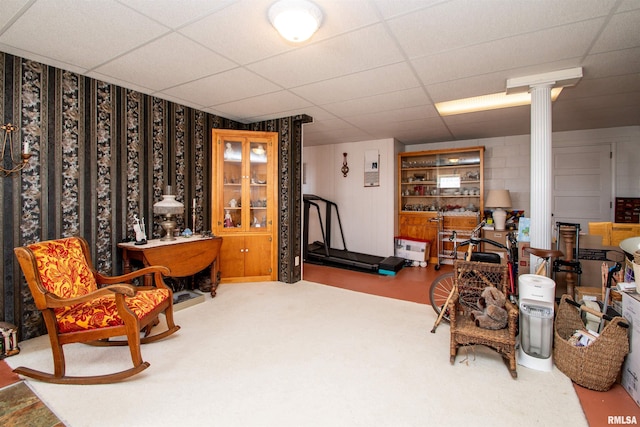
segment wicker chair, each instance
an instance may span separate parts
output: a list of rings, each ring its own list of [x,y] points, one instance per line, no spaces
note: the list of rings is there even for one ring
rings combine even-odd
[[[457,260],[454,265],[454,293],[449,303],[451,337],[450,342],[450,363],[454,364],[459,347],[469,345],[483,345],[491,348],[500,353],[507,364],[513,378],[517,378],[516,363],[516,340],[518,316],[518,310],[516,306],[507,300],[505,307],[508,313],[508,321],[506,329],[493,330],[477,327],[475,323],[471,318],[471,311],[476,309],[478,300],[483,290],[488,286],[496,286],[507,296],[509,288],[509,273],[507,265]]]

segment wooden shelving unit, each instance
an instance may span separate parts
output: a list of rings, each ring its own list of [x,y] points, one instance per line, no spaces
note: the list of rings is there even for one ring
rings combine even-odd
[[[447,259],[452,249],[448,237],[452,230],[463,231],[472,229],[479,223],[484,207],[484,146],[466,148],[399,153],[398,158],[398,231],[401,236],[431,241],[430,262],[437,262],[442,258]]]

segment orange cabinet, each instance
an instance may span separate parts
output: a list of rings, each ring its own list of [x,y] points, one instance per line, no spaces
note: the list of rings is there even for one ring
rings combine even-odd
[[[224,239],[220,254],[220,270],[221,282],[237,282],[271,280],[277,280],[277,250],[276,246],[278,229],[276,184],[277,180],[277,148],[278,134],[274,132],[251,132],[213,129],[213,162],[214,166],[212,192],[212,231]]]
[[[436,218],[436,213],[431,213],[404,212],[399,215],[398,223],[399,236],[414,238],[420,240],[428,240],[431,244],[429,260],[437,256],[436,239],[438,235],[438,224],[432,219]]]
[[[224,244],[221,249],[219,258],[220,268],[221,282],[276,280],[275,273],[276,273],[271,256],[274,252],[272,247],[273,240],[272,236],[264,235],[251,235],[224,237]]]

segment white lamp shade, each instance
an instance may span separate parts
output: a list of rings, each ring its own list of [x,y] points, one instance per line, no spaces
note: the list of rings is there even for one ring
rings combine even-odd
[[[488,194],[487,199],[485,202],[485,207],[490,208],[511,208],[512,204],[510,196],[509,190],[490,190]]]
[[[306,0],[280,0],[271,6],[268,13],[269,18],[272,24],[285,39],[292,42],[302,42],[308,40],[317,30],[320,26],[322,21],[322,13],[318,6],[311,2]]]
[[[503,208],[510,208],[512,204],[510,196],[509,190],[490,190],[485,203],[485,207],[490,208],[495,208],[492,216],[493,216],[495,230],[500,231],[505,230],[506,224],[506,213]]]
[[[176,200],[175,201],[176,195],[164,194],[162,200],[158,202],[153,205],[153,210],[155,214],[162,215],[178,215],[184,213],[184,205]]]

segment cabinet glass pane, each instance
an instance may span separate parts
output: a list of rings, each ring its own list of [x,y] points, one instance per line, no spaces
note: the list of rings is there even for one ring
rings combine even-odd
[[[242,141],[236,141],[224,140],[225,145],[223,163],[223,198],[222,209],[225,211],[218,214],[224,218],[224,228],[240,227],[242,219],[241,215],[242,195]]]
[[[480,151],[473,151],[464,152],[430,153],[414,153],[401,156],[401,166],[400,182],[401,200],[400,211],[437,211],[461,213],[468,213],[477,212],[481,205],[481,185],[480,181],[481,161]]]
[[[269,223],[267,204],[267,165],[270,160],[266,142],[252,141],[250,143],[249,181],[250,189],[250,227],[254,229],[257,228],[266,228]]]

